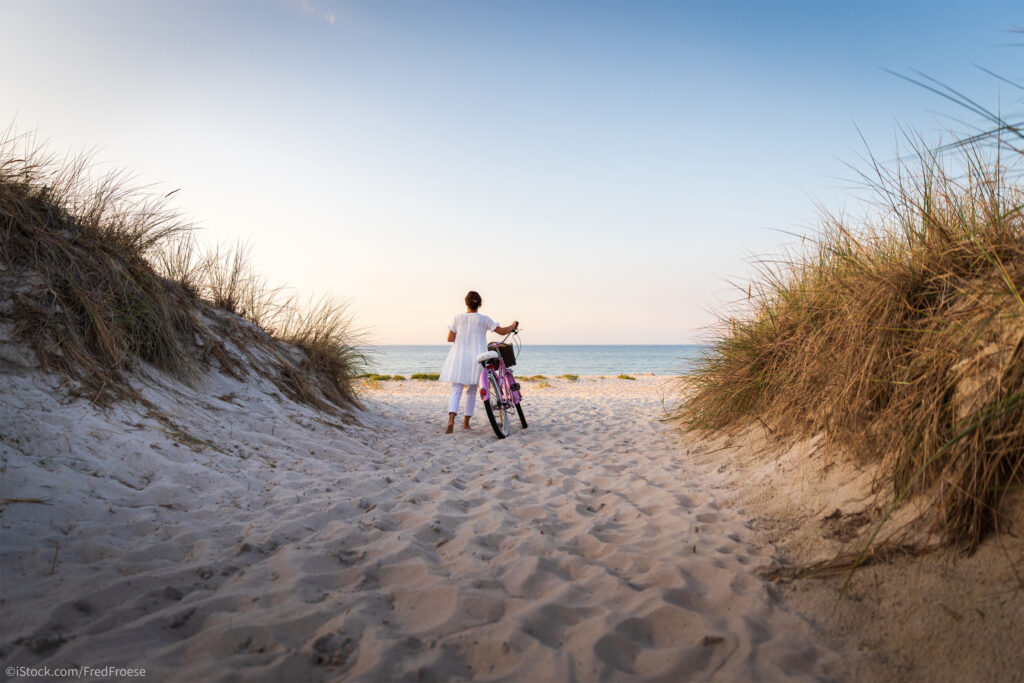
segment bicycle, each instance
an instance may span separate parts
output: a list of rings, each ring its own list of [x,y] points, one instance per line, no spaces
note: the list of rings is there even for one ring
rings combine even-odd
[[[509,367],[516,364],[519,345],[517,328],[511,332],[500,342],[490,342],[487,346],[488,350],[478,356],[476,360],[481,366],[479,389],[486,413],[493,430],[499,439],[507,437],[510,431],[510,424],[513,407],[517,413],[523,429],[527,428],[527,422],[521,406],[521,389]],[[514,337],[514,345],[506,343],[510,336]]]

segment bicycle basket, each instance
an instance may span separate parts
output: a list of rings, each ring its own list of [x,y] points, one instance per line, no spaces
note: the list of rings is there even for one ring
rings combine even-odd
[[[511,344],[503,343],[492,343],[487,346],[499,353],[506,366],[509,367],[516,365],[516,359],[514,350]]]

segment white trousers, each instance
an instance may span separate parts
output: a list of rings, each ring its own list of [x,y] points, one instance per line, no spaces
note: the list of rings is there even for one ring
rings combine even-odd
[[[461,399],[463,388],[467,390],[465,405],[465,417],[473,416],[475,406],[478,384],[465,385],[458,383],[452,383],[452,388],[448,411],[450,413],[457,413]]]

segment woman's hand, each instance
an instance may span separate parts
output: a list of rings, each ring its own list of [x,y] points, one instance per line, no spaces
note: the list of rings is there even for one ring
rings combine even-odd
[[[493,330],[496,334],[503,335],[511,334],[510,333],[518,328],[518,321],[514,321],[513,323],[509,325],[504,327],[498,326]]]

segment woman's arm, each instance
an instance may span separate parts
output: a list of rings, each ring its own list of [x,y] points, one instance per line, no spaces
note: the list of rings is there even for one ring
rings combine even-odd
[[[506,335],[518,328],[518,321],[514,321],[513,323],[509,325],[504,327],[498,326],[493,330],[496,334],[502,335]]]

